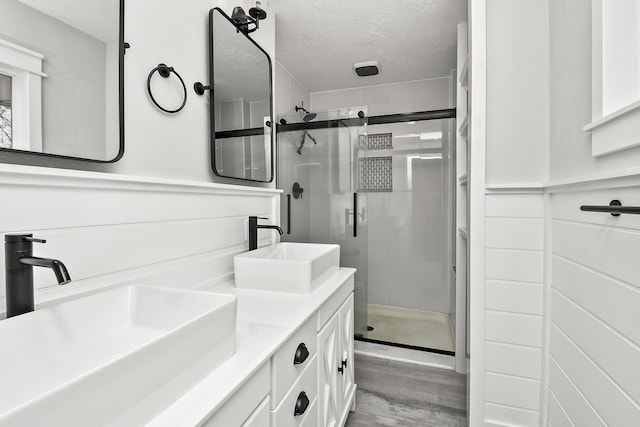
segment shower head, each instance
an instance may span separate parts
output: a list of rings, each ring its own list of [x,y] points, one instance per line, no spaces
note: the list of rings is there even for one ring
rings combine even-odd
[[[296,112],[300,111],[304,112],[302,114],[302,119],[304,122],[308,122],[316,118],[317,114],[316,113],[312,113],[307,110],[302,106],[301,107],[295,106],[295,110]]]

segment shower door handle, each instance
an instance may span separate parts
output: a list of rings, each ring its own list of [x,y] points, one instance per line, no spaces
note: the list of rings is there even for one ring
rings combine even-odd
[[[291,194],[287,194],[287,234],[291,234]]]
[[[353,195],[353,237],[356,238],[357,236],[357,231],[358,213],[357,215],[358,209],[358,197],[357,192],[354,192]]]

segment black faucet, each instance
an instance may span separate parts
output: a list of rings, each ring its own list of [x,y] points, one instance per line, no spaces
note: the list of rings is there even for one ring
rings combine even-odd
[[[33,266],[37,266],[50,268],[54,271],[59,285],[64,285],[72,280],[64,264],[58,260],[37,257],[33,257],[33,242],[46,244],[46,240],[33,238],[32,234],[7,234],[5,236],[6,304],[7,318],[33,311],[34,307],[34,297]]]
[[[249,251],[256,249],[258,245],[257,230],[260,229],[273,229],[278,231],[281,236],[283,234],[283,230],[279,226],[275,225],[258,225],[258,219],[269,219],[255,216],[249,216]]]

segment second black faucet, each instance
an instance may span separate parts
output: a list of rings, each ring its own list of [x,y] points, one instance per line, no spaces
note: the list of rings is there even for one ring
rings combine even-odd
[[[278,231],[281,236],[283,232],[280,226],[274,225],[258,225],[258,219],[269,219],[255,216],[249,216],[249,251],[256,249],[258,245],[257,230],[260,229],[273,229]]]

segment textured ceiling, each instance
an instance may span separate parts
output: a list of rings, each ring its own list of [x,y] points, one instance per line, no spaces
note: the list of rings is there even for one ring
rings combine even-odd
[[[466,0],[267,0],[267,9],[272,19],[274,11],[277,16],[276,35],[276,59],[293,74],[312,92],[365,86],[446,76],[455,68],[457,23],[466,21]],[[379,60],[381,71],[379,75],[365,78],[357,77],[352,68],[354,63]]]
[[[84,32],[106,43],[117,41],[119,37],[119,1],[114,0],[18,0],[36,9]]]

